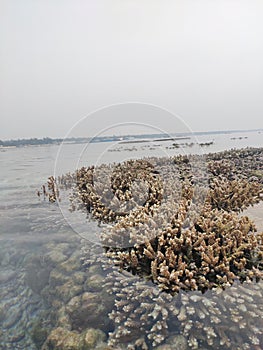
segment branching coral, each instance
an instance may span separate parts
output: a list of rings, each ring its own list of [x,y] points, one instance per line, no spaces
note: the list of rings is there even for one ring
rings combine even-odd
[[[262,277],[262,234],[255,234],[256,229],[247,217],[240,218],[234,213],[262,200],[263,190],[262,183],[254,177],[251,180],[251,168],[258,171],[262,170],[262,149],[246,149],[240,151],[226,152],[208,155],[207,170],[202,156],[177,156],[173,158],[153,158],[127,161],[121,164],[103,165],[97,167],[81,168],[71,175],[60,178],[59,182],[66,187],[71,182],[75,185],[71,199],[72,209],[84,209],[99,221],[110,224],[101,234],[101,243],[106,249],[109,257],[114,258],[117,265],[129,271],[150,277],[160,288],[173,293],[181,290],[206,290],[219,285],[232,284],[235,278]],[[55,179],[50,177],[48,187],[52,190],[51,197],[54,201],[56,197]],[[256,154],[256,162],[252,156]]]
[[[153,348],[159,345],[170,335],[186,337],[189,348],[196,349],[200,346],[217,348],[248,349],[258,350],[262,344],[262,281],[263,233],[258,233],[254,224],[250,219],[237,213],[263,199],[262,174],[263,149],[230,150],[219,154],[209,154],[206,161],[202,156],[179,156],[171,158],[153,158],[146,160],[127,161],[122,164],[102,165],[98,167],[82,168],[59,179],[60,186],[67,188],[72,187],[71,210],[81,209],[100,222],[107,224],[101,235],[101,244],[105,247],[106,256],[111,259],[120,271],[113,267],[108,274],[106,285],[115,297],[114,308],[110,314],[115,326],[114,330],[110,335],[110,346],[130,343],[130,349],[142,349]],[[230,341],[235,340],[236,348]],[[254,285],[253,279],[260,283]]]
[[[173,345],[171,349],[174,349],[176,338],[184,344],[182,350],[204,348],[208,349],[259,350],[263,342],[262,330],[263,324],[262,281],[256,284],[250,281],[246,281],[242,284],[235,282],[234,285],[225,289],[219,288],[211,290],[204,294],[197,291],[187,292],[181,291],[173,296],[163,292],[143,279],[124,272],[119,272],[114,270],[108,273],[105,284],[110,293],[115,294],[115,305],[109,316],[114,321],[115,329],[110,335],[109,344],[114,348],[122,344],[129,344],[130,349],[154,349],[165,340],[173,339]],[[167,349],[171,348],[166,344]],[[185,343],[181,341],[185,338]]]
[[[181,289],[186,290],[199,290],[203,291],[219,285],[225,286],[233,283],[235,277],[244,280],[245,276],[258,278],[262,276],[262,242],[263,234],[254,234],[255,228],[252,222],[246,217],[240,217],[236,214],[214,209],[205,211],[190,228],[182,228],[182,221],[178,220],[171,226],[166,227],[161,234],[143,244],[135,246],[127,250],[109,249],[108,256],[114,258],[117,265],[134,273],[147,274],[160,288],[170,292],[177,292]]]
[[[246,208],[251,205],[258,203],[262,199],[263,195],[263,190],[262,186],[259,182],[253,181],[248,181],[244,179],[240,180],[234,180],[230,181],[225,178],[219,177],[213,179],[210,184],[209,199],[210,202],[213,207],[219,209],[223,209],[229,211],[240,211]]]

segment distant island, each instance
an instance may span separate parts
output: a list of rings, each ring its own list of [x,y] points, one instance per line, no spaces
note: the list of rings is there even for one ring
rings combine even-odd
[[[113,137],[115,136],[110,137],[110,136],[105,137],[85,138],[84,137],[70,138],[62,139],[64,138],[51,138],[47,137],[41,138],[37,138],[8,140],[2,141],[4,140],[0,140],[0,147],[21,147],[25,146],[44,145],[61,144],[62,142],[66,143],[70,143],[74,144],[90,142],[92,143],[97,142],[103,142],[118,141],[122,139],[123,138],[117,137]]]
[[[85,143],[112,142],[132,143],[133,142],[145,142],[145,140],[155,139],[159,141],[167,139],[171,140],[175,140],[179,138],[187,138],[192,135],[198,136],[199,135],[231,134],[235,133],[250,132],[263,132],[263,129],[255,129],[253,130],[239,130],[217,131],[198,132],[188,133],[154,134],[126,135],[120,136],[99,136],[91,138],[84,137],[58,138],[51,138],[47,137],[41,138],[19,139],[4,140],[0,140],[0,147],[17,147],[43,145],[48,145],[66,143],[76,144]]]

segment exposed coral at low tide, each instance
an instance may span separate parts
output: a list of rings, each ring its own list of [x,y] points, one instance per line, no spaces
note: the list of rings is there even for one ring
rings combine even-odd
[[[186,290],[199,290],[204,291],[220,285],[225,286],[233,283],[236,277],[243,280],[247,277],[252,278],[262,278],[262,242],[263,234],[254,234],[255,228],[252,222],[246,217],[239,218],[236,214],[215,210],[206,211],[191,228],[183,228],[179,221],[175,221],[173,226],[166,227],[155,239],[129,249],[112,249],[108,251],[108,256],[115,259],[115,264],[131,272],[149,276],[160,288],[168,292],[177,292],[181,289]]]
[[[102,165],[98,167],[82,168],[71,175],[69,174],[58,180],[67,187],[71,179],[75,186],[71,200],[72,209],[84,209],[99,221],[110,224],[101,234],[101,243],[106,247],[108,256],[114,259],[116,264],[129,271],[150,277],[161,289],[173,293],[181,290],[206,290],[216,286],[232,284],[235,278],[260,278],[262,274],[262,234],[255,234],[256,229],[251,221],[245,217],[239,217],[234,213],[258,202],[262,199],[263,191],[261,180],[251,174],[261,171],[262,149],[247,149],[242,151],[224,152],[221,156],[210,154],[205,162],[202,156],[178,156],[171,158],[150,158],[146,160],[132,160],[116,165]],[[226,155],[227,160],[221,159]]]
[[[238,215],[242,210],[262,200],[263,149],[244,149],[206,155],[206,160],[199,156],[179,156],[168,159],[160,158],[126,162],[121,164],[78,169],[74,174],[63,175],[58,181],[65,189],[72,188],[71,210],[80,209],[100,222],[107,225],[101,234],[101,242],[106,251],[106,256],[101,253],[92,255],[92,248],[84,252],[83,263],[89,272],[87,289],[77,292],[67,300],[62,298],[66,304],[61,315],[59,327],[66,318],[71,326],[70,332],[81,333],[90,323],[83,318],[96,312],[94,304],[105,305],[98,295],[99,289],[98,283],[102,283],[103,274],[97,269],[103,267],[107,274],[104,289],[113,295],[113,307],[109,314],[110,321],[109,346],[116,349],[136,349],[173,349],[174,344],[178,344],[178,349],[211,349],[260,350],[263,344],[262,327],[263,312],[262,295],[262,235],[248,217]],[[108,265],[111,259],[116,266]],[[100,316],[108,311],[106,307]],[[53,183],[57,186],[55,178]]]

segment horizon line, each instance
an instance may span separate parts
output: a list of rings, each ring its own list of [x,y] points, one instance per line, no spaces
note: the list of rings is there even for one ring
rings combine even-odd
[[[75,136],[63,138],[64,137],[48,137],[50,136],[36,137],[17,138],[11,139],[13,138],[5,139],[0,139],[3,142],[24,140],[42,140],[46,139],[55,140],[81,139],[97,139],[102,138],[121,137],[149,135],[161,135],[159,134],[168,135],[185,135],[194,134],[192,135],[201,134],[215,134],[231,133],[246,132],[250,132],[263,131],[263,128],[257,128],[255,129],[240,129],[220,130],[198,131],[181,132],[161,133],[143,133],[115,135],[94,136]]]

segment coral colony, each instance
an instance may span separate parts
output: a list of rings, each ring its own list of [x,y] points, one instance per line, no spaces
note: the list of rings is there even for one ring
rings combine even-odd
[[[78,169],[75,173],[63,175],[57,179],[49,178],[48,189],[43,195],[48,196],[51,202],[59,199],[58,189],[71,189],[70,210],[82,210],[102,225],[101,242],[105,252],[101,260],[107,273],[105,285],[115,297],[114,307],[109,316],[114,323],[114,329],[109,335],[109,346],[116,348],[122,344],[129,344],[129,349],[205,349],[209,348],[260,349],[263,341],[262,332],[263,305],[262,300],[262,277],[263,233],[258,232],[254,223],[246,216],[242,216],[242,211],[248,207],[260,202],[263,198],[263,149],[248,148],[241,150],[234,150],[202,156],[177,156],[169,158],[152,158],[126,161],[120,164],[112,164]],[[86,267],[90,266],[91,260],[88,255],[82,259]],[[247,329],[242,337],[239,333],[239,329]],[[114,262],[109,268],[108,260]],[[230,309],[226,308],[227,303],[231,304]]]

